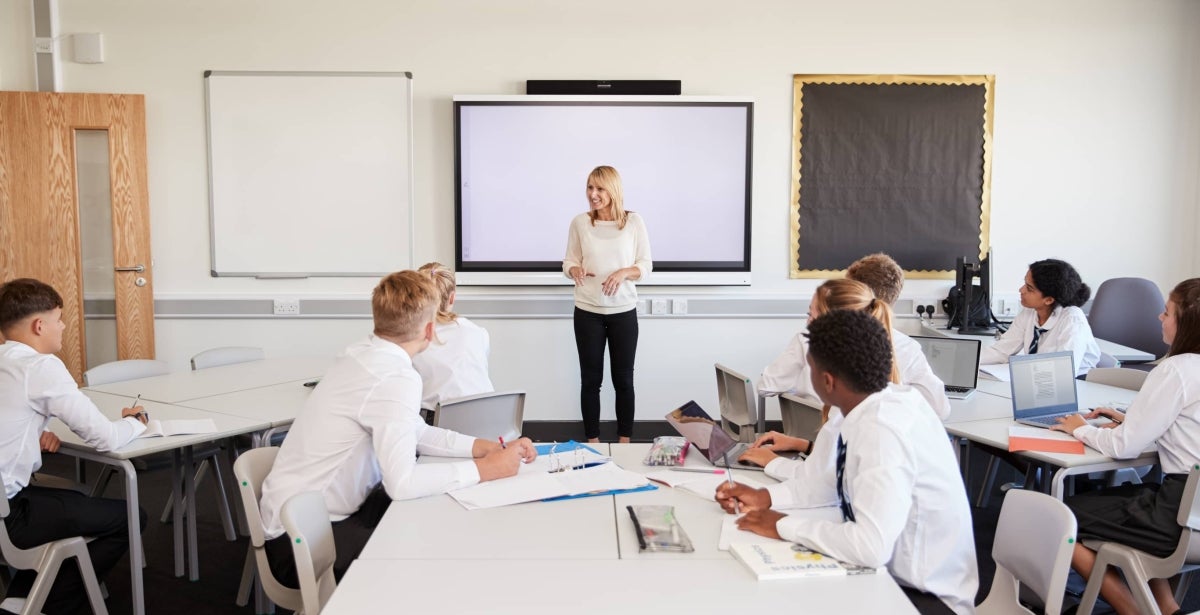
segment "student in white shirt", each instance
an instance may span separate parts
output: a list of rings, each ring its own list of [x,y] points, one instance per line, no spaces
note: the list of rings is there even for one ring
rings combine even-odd
[[[980,361],[982,365],[1007,363],[1011,355],[1066,351],[1073,351],[1077,376],[1084,376],[1100,360],[1100,351],[1085,315],[1080,307],[1090,299],[1091,291],[1087,284],[1083,283],[1077,271],[1068,263],[1053,258],[1031,263],[1019,291],[1022,309],[1004,335],[993,344],[981,351]]]
[[[332,519],[337,555],[335,576],[340,577],[361,551],[392,500],[417,498],[516,474],[521,460],[532,461],[537,455],[527,437],[507,444],[479,439],[425,424],[419,415],[422,385],[410,358],[427,348],[435,333],[434,316],[440,295],[428,276],[414,271],[403,271],[384,276],[372,294],[374,335],[347,348],[325,375],[298,414],[263,485],[260,505],[272,570],[281,582],[297,588],[292,550],[284,535],[280,512],[285,501],[302,491],[320,491]],[[463,462],[416,464],[416,454],[465,458]]]
[[[1188,473],[1200,463],[1200,278],[1192,278],[1178,284],[1170,294],[1162,320],[1163,339],[1170,347],[1166,357],[1152,370],[1125,414],[1110,408],[1100,408],[1084,416],[1074,415],[1060,419],[1055,429],[1068,433],[1104,454],[1121,460],[1136,457],[1153,444],[1157,445],[1164,478],[1161,484],[1149,483],[1128,485],[1082,494],[1065,501],[1077,516],[1079,537],[1121,543],[1163,558],[1176,549],[1182,529],[1176,521]],[[1138,613],[1138,606],[1124,581],[1110,568],[1101,585],[1101,595],[1119,613]],[[1150,588],[1163,614],[1182,613],[1166,578],[1150,581]],[[1077,540],[1072,566],[1084,578],[1089,577],[1097,554]],[[1084,418],[1094,418],[1105,416],[1113,420],[1102,428],[1089,425]]]
[[[56,453],[61,441],[46,428],[52,418],[58,418],[86,443],[102,453],[120,448],[146,430],[141,406],[123,409],[121,420],[111,421],[81,392],[62,361],[53,354],[61,350],[65,324],[62,320],[63,299],[50,285],[26,277],[0,285],[0,339],[6,340],[0,347],[0,470],[11,513],[4,521],[11,540],[19,548],[30,548],[55,540],[82,535],[90,538],[88,549],[97,578],[102,580],[128,550],[128,529],[125,501],[88,497],[74,491],[48,488],[30,484],[32,475],[42,466],[41,452]],[[76,564],[69,562],[61,567],[42,612],[50,614],[83,612],[90,605]],[[27,597],[35,577],[34,571],[18,571],[6,593],[9,598]],[[143,511],[140,525],[146,525]]]
[[[611,378],[615,392],[618,442],[629,442],[633,429],[635,413],[634,364],[639,331],[636,311],[637,293],[634,281],[644,280],[652,268],[650,244],[645,225],[639,215],[624,208],[622,183],[618,172],[611,166],[599,166],[592,170],[587,179],[588,211],[575,217],[570,224],[563,273],[575,282],[574,330],[581,374],[580,402],[585,435],[589,442],[599,442],[600,392],[604,371],[603,362],[606,343],[609,347]]]
[[[490,350],[490,339],[486,329],[453,312],[456,295],[456,283],[454,273],[444,265],[433,261],[417,270],[430,276],[440,295],[436,318],[435,339],[426,350],[413,357],[413,365],[422,378],[423,386],[422,408],[433,409],[440,401],[495,391],[488,372],[488,358]]]
[[[776,512],[773,491],[753,489],[743,484],[723,485],[717,491],[717,499],[729,513],[739,506],[747,513],[738,522],[739,528],[770,537],[786,539],[856,565],[887,568],[922,613],[973,613],[978,581],[970,510],[953,452],[942,425],[919,394],[910,387],[888,384],[893,352],[885,327],[862,311],[836,310],[810,322],[808,356],[812,386],[824,403],[841,409],[844,416],[837,451],[835,487],[844,520],[835,522]]]

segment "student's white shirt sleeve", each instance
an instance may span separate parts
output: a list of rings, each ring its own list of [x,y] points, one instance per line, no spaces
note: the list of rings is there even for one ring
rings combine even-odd
[[[568,278],[571,268],[576,267],[582,267],[582,262],[583,258],[582,251],[581,240],[576,222],[573,220],[569,227],[567,247],[566,253],[563,262],[563,272]]]
[[[1152,371],[1129,407],[1123,423],[1115,428],[1103,428],[1087,425],[1074,429],[1073,436],[1107,456],[1119,459],[1135,458],[1166,433],[1179,416],[1184,404],[1184,389],[1183,374],[1172,365],[1164,364]]]
[[[907,522],[915,481],[915,464],[893,431],[886,429],[873,429],[863,442],[857,442],[848,453],[846,478],[856,522],[833,522],[788,515],[777,522],[776,528],[781,537],[854,564],[875,567],[882,567],[891,560],[893,550]]]
[[[948,420],[951,412],[950,402],[945,393],[945,383],[934,374],[920,347],[915,341],[911,345],[905,344],[905,350],[896,349],[896,358],[902,383],[911,386],[916,389],[942,421]]]
[[[391,382],[384,382],[365,402],[360,414],[360,423],[371,431],[373,448],[378,456],[384,489],[393,500],[413,499],[445,492],[478,483],[480,478],[477,467],[473,461],[446,463],[416,464],[416,452],[438,456],[469,456],[474,438],[426,425],[415,408],[397,412],[397,408],[404,408],[411,394],[405,394],[401,387]]]
[[[773,460],[764,468],[767,475],[782,482],[766,487],[771,496],[772,509],[809,508],[838,505],[836,487],[836,442],[839,430],[836,424],[828,422],[819,430],[810,454],[803,460],[792,460],[781,457]]]
[[[637,215],[631,215],[628,221],[634,225],[635,253],[634,262],[633,266],[637,268],[640,272],[639,281],[644,282],[653,269],[650,244],[647,231],[642,218]]]
[[[1030,326],[1036,312],[1028,308],[1024,308],[1017,315],[1007,330],[1001,338],[988,347],[982,349],[980,357],[980,364],[986,365],[991,364],[1007,364],[1010,357],[1023,351],[1027,339],[1031,339]]]
[[[1069,311],[1065,308],[1059,315],[1059,322],[1055,325],[1054,338],[1059,343],[1047,350],[1061,351],[1070,350],[1073,354],[1073,361],[1077,376],[1085,374],[1099,362],[1099,348],[1085,316],[1076,308]]]
[[[49,418],[58,418],[65,424],[89,446],[100,452],[107,452],[120,448],[141,434],[146,426],[136,419],[129,417],[113,421],[104,416],[90,399],[81,392],[65,367],[57,357],[47,357],[38,361],[30,371],[28,379],[28,396],[38,407],[45,408]]]
[[[784,393],[791,393],[814,399],[817,399],[812,390],[806,359],[807,345],[802,333],[796,333],[783,352],[769,365],[765,368],[757,384],[757,389],[760,394],[773,395]]]

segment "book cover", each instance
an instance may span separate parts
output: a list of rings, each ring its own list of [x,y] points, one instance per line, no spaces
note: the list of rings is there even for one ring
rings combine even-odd
[[[766,544],[736,543],[730,544],[730,550],[760,581],[770,580],[827,576],[838,576],[876,573],[876,569],[848,564],[797,544],[785,542],[776,542]]]
[[[1028,451],[1033,451],[1072,454],[1083,454],[1085,450],[1084,444],[1073,436],[1060,432],[1042,428],[1014,425],[1009,428],[1009,452]]]

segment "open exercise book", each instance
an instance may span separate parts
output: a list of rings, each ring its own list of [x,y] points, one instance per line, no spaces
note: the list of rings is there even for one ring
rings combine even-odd
[[[138,436],[138,438],[157,437],[192,434],[204,434],[217,432],[217,427],[212,419],[196,419],[192,420],[148,420],[146,430]]]
[[[628,490],[646,487],[650,484],[645,476],[625,470],[590,448],[570,443],[558,446],[555,453],[543,452],[540,445],[538,458],[531,463],[522,465],[516,476],[481,483],[451,492],[448,494],[468,510],[481,509],[568,496]]]
[[[876,573],[876,569],[846,563],[794,543],[775,541],[765,544],[739,543],[733,544],[730,549],[734,556],[745,565],[760,581],[782,579],[824,576],[839,576]]]
[[[724,469],[720,474],[710,474],[683,472],[672,470],[660,470],[646,474],[646,477],[653,481],[677,488],[707,500],[714,500],[717,487],[727,481]],[[765,488],[766,484],[756,480],[738,476],[735,481],[756,489]]]

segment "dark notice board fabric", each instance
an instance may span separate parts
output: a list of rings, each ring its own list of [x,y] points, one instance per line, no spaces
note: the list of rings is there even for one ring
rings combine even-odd
[[[798,266],[802,270],[841,270],[865,254],[881,251],[890,253],[905,270],[952,270],[958,255],[974,260],[979,254],[983,180],[985,85],[807,84],[803,86],[799,206]]]

